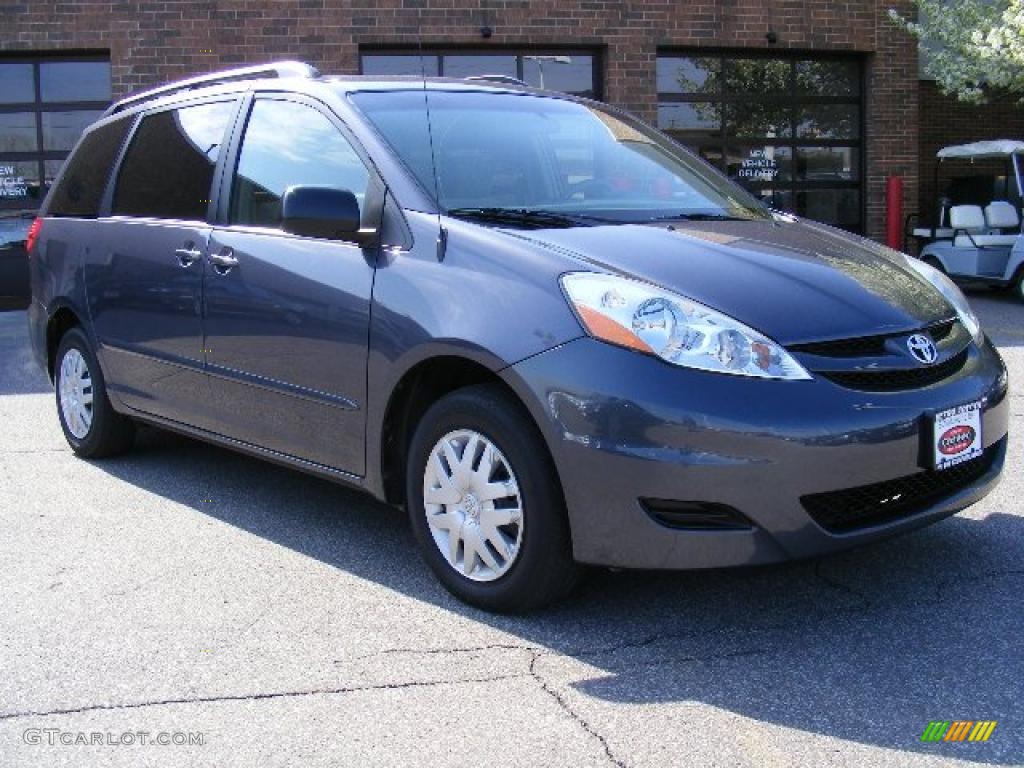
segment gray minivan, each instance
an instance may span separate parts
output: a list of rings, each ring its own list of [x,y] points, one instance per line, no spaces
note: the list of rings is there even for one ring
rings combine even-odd
[[[629,568],[696,568],[761,564],[827,553],[935,522],[979,500],[994,487],[1005,461],[1008,416],[1007,371],[962,294],[945,276],[917,260],[823,225],[772,212],[682,147],[627,114],[597,103],[498,80],[325,77],[306,65],[284,63],[197,77],[122,100],[86,132],[52,188],[28,237],[33,298],[28,317],[34,351],[54,382],[60,424],[74,452],[93,459],[126,450],[137,422],[158,425],[364,489],[383,501],[405,507],[426,561],[454,595],[490,610],[524,611],[565,595],[586,563]]]

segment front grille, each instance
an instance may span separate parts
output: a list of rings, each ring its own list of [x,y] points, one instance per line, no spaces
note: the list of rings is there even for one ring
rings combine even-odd
[[[930,366],[921,366],[909,369],[887,370],[833,371],[820,371],[820,375],[846,388],[864,391],[883,392],[922,388],[939,382],[953,375],[962,369],[969,357],[966,349],[943,362]]]
[[[825,357],[840,358],[882,356],[886,354],[885,343],[888,339],[908,335],[904,333],[877,335],[795,345],[789,347],[793,351]],[[957,322],[954,318],[921,329],[930,334],[937,345],[950,336]]]
[[[980,479],[990,470],[1002,445],[1001,441],[987,448],[981,456],[941,471],[930,470],[884,482],[837,491],[808,495],[801,498],[802,505],[815,522],[830,532],[843,533],[908,517],[936,504]]]

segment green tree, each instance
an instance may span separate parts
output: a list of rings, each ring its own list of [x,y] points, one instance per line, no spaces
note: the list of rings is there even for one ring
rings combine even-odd
[[[983,102],[988,91],[994,89],[1017,94],[1024,102],[1024,0],[913,0],[918,10],[918,20],[906,19],[894,10],[889,11],[890,19],[916,37],[926,53],[924,59],[926,72],[934,78],[942,91],[968,102]]]

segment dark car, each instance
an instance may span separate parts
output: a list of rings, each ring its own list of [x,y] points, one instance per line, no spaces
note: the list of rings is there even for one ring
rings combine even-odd
[[[1005,461],[1008,409],[1006,369],[961,293],[944,276],[914,259],[828,227],[773,213],[686,150],[628,115],[600,104],[503,81],[324,77],[304,65],[284,63],[188,80],[122,101],[86,132],[47,198],[29,238],[32,281],[31,336],[36,353],[55,383],[60,424],[77,455],[99,458],[128,448],[136,421],[159,425],[357,487],[406,510],[425,558],[447,588],[466,601],[494,610],[527,610],[565,595],[585,564],[656,569],[762,564],[827,553],[932,523],[979,500],[994,487]]]
[[[29,305],[30,295],[28,262],[25,246],[28,232],[33,220],[18,214],[0,216],[0,310],[23,309]]]

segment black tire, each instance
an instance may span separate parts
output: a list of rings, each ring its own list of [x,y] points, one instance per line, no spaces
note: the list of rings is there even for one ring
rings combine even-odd
[[[562,492],[551,460],[541,437],[527,412],[497,385],[479,385],[455,391],[435,403],[425,414],[418,425],[411,443],[406,479],[407,505],[413,531],[425,560],[445,587],[460,600],[489,611],[505,613],[522,613],[550,604],[567,595],[578,581],[583,569],[572,560],[570,531]],[[443,437],[456,430],[474,430],[495,445],[507,460],[518,482],[523,525],[518,553],[505,573],[492,581],[474,581],[450,564],[433,538],[423,498],[424,473],[432,451]]]
[[[1009,287],[1012,294],[1018,301],[1024,301],[1024,267],[1017,270],[1017,272]]]
[[[75,327],[67,331],[59,343],[54,364],[54,378],[57,412],[64,435],[75,454],[84,458],[101,458],[122,453],[131,447],[134,439],[134,424],[130,419],[114,411],[108,398],[102,372],[87,337],[80,328]],[[92,418],[87,430],[83,435],[77,436],[70,427],[61,402],[62,369],[65,358],[74,349],[84,360],[91,382],[92,406]]]

